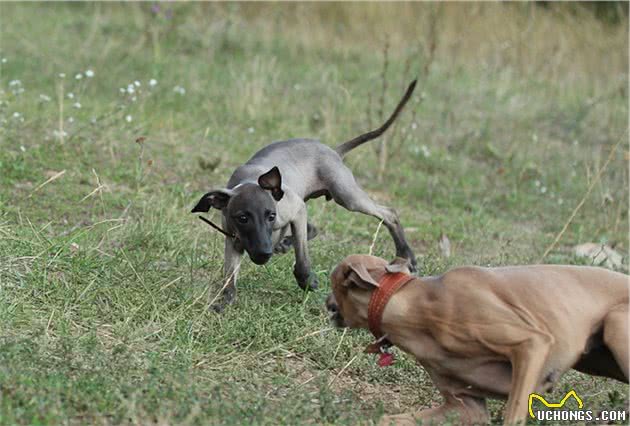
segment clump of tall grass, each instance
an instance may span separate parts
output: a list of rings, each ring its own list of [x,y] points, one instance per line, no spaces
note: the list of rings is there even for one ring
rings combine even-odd
[[[403,57],[420,44],[425,52],[433,51],[436,62],[450,68],[467,67],[485,71],[506,70],[539,80],[545,80],[564,85],[589,83],[601,87],[620,84],[627,80],[628,49],[628,16],[621,5],[616,20],[604,20],[589,8],[571,4],[549,4],[542,6],[534,3],[516,4],[492,3],[370,3],[310,3],[288,4],[278,8],[272,4],[211,5],[213,15],[224,15],[233,29],[246,28],[260,38],[283,38],[294,41],[296,49],[326,49],[332,45],[348,53],[370,51],[377,55],[386,38],[389,40],[389,53],[394,58]]]

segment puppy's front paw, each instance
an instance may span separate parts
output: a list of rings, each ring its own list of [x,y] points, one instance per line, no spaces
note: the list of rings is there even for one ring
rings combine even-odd
[[[313,291],[318,289],[318,285],[319,285],[317,277],[314,273],[310,273],[309,276],[307,286],[307,290],[309,290]]]
[[[299,279],[302,278],[296,275],[296,279],[299,286],[302,290],[309,291],[315,291],[318,287],[318,280],[315,274],[311,272],[310,271],[305,278]]]
[[[212,310],[217,313],[220,314],[224,311],[227,305],[226,303],[222,302],[217,302],[213,304],[212,303],[211,308]]]
[[[236,292],[231,287],[227,287],[217,301],[210,306],[211,309],[217,313],[222,313],[228,305],[232,304],[235,300]]]

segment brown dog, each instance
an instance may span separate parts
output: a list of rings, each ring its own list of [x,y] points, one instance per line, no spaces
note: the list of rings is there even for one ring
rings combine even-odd
[[[413,356],[423,365],[444,398],[444,405],[407,415],[390,416],[383,419],[383,424],[415,424],[416,420],[440,422],[453,415],[459,416],[460,423],[484,423],[489,420],[485,398],[508,398],[504,423],[515,424],[527,419],[529,393],[548,391],[566,371],[572,368],[585,373],[613,378],[628,383],[629,365],[629,337],[628,310],[630,283],[627,275],[595,267],[546,265],[489,268],[459,267],[439,276],[418,278],[409,276],[403,261],[390,265],[383,259],[365,255],[351,255],[340,263],[331,274],[332,293],[326,302],[334,323],[340,327],[367,328]],[[391,286],[389,281],[399,281],[400,288]]]

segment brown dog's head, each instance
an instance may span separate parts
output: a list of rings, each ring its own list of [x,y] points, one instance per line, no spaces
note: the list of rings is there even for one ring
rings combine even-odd
[[[338,327],[367,328],[368,324],[367,319],[368,304],[372,293],[379,285],[378,283],[386,272],[402,272],[409,273],[406,259],[397,259],[390,264],[384,259],[368,255],[350,255],[341,262],[331,273],[331,284],[332,292],[326,300],[326,306],[334,325]]]

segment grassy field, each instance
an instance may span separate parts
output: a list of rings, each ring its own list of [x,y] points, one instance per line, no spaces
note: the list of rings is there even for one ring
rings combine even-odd
[[[489,4],[187,4],[37,4],[1,3],[0,20],[0,424],[351,424],[375,422],[381,415],[431,406],[440,400],[425,372],[403,353],[394,367],[380,370],[372,356],[361,354],[369,333],[332,331],[323,308],[331,269],[347,254],[368,252],[379,222],[318,199],[309,203],[309,215],[321,233],[309,246],[321,289],[304,295],[293,281],[293,254],[275,257],[263,268],[244,261],[237,304],[219,316],[207,307],[221,286],[222,238],[188,212],[205,191],[224,185],[233,169],[268,142],[294,137],[315,137],[333,146],[371,128],[392,109],[409,80],[418,75],[420,87],[402,117],[385,139],[362,147],[346,157],[359,182],[375,199],[397,208],[423,274],[440,273],[457,264],[496,265],[539,262],[581,201],[585,201],[543,263],[586,263],[572,254],[574,244],[604,241],[623,253],[628,253],[628,18],[621,13],[616,22],[605,22],[577,5]],[[570,372],[550,397],[555,398],[574,387],[589,409],[627,406],[627,386]],[[376,237],[373,253],[391,258],[395,250],[384,229]],[[451,240],[451,257],[445,257],[436,243],[443,233]],[[494,422],[501,422],[503,401],[491,403]],[[627,272],[628,257],[619,268]]]

